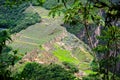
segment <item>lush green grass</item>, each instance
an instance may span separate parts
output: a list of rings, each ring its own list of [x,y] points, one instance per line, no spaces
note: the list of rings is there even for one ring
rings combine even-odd
[[[55,46],[55,51],[54,49],[53,53],[60,61],[61,62],[68,62],[73,64],[78,65],[80,70],[88,70],[90,67],[89,63],[91,62],[92,58],[92,56],[86,51],[82,51],[82,49],[83,48],[79,49],[78,52],[77,53],[71,52],[67,50],[63,49],[63,48],[56,44],[55,44],[54,48]],[[81,50],[80,52],[79,50],[80,50]]]
[[[68,62],[76,64],[79,64],[79,60],[71,56],[71,55],[70,51],[65,50],[60,48],[57,48],[54,52],[53,50],[53,54],[62,62]]]

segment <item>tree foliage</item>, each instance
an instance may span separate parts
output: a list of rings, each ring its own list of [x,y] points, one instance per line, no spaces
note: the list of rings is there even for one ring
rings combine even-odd
[[[16,75],[17,77],[18,75],[18,79],[16,80],[22,80],[20,79],[27,80],[80,80],[78,79],[70,72],[66,70],[62,67],[60,65],[54,64],[46,65],[42,65],[38,63],[32,62],[34,63],[27,63],[24,69],[20,74]]]
[[[115,77],[115,76],[117,73],[117,65],[119,64],[119,60],[120,44],[120,27],[116,24],[120,24],[119,23],[120,14],[119,16],[120,10],[120,5],[118,0],[116,1],[118,2],[114,2],[111,0],[78,0],[74,0],[73,4],[69,6],[67,4],[67,0],[58,0],[58,2],[63,2],[58,5],[52,8],[51,12],[50,13],[54,18],[56,14],[57,15],[60,15],[61,13],[64,14],[64,22],[72,24],[78,22],[84,24],[84,27],[86,31],[86,35],[88,38],[89,44],[94,51],[92,55],[94,56],[96,65],[98,69],[96,69],[98,73],[97,75],[100,75],[102,80],[117,80]],[[99,41],[99,43],[96,48],[95,46],[94,46],[90,36],[89,29],[89,25],[92,24],[96,24],[97,26],[101,26],[101,32],[100,36],[97,37]],[[100,11],[102,11],[102,14],[100,14]]]
[[[1,30],[0,33],[0,55],[2,52],[3,48],[6,44],[6,41],[12,40],[11,39],[9,32],[6,30]]]

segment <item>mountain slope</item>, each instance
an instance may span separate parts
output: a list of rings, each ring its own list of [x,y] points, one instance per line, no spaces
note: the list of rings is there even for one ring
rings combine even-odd
[[[91,54],[90,56],[90,50],[88,46],[86,45],[75,36],[72,34],[66,31],[66,29],[62,26],[60,25],[63,23],[61,17],[58,17],[54,18],[48,17],[48,12],[50,11],[43,9],[45,8],[30,6],[25,12],[36,12],[41,15],[42,20],[41,22],[34,25],[30,26],[26,29],[16,34],[12,35],[13,41],[13,42],[9,44],[14,50],[17,50],[18,48],[18,56],[21,56],[22,59],[18,62],[15,66],[16,69],[20,68],[21,64],[25,63],[26,62],[37,62],[43,64],[48,64],[53,63],[62,64],[62,62],[67,62],[72,63],[76,65],[81,69],[79,70],[88,70],[89,68],[89,63],[91,62],[92,58]],[[12,51],[8,53],[12,54]]]

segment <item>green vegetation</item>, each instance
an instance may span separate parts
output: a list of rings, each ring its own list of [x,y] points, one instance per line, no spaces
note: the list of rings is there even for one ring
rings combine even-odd
[[[8,45],[13,48],[11,49],[17,50],[18,50],[18,53],[17,54],[20,59],[26,54],[24,53],[28,53],[35,49],[39,49],[39,45],[41,45],[47,42],[48,42],[54,38],[58,35],[62,33],[62,28],[58,24],[60,21],[58,19],[60,18],[56,18],[57,20],[53,19],[49,17],[47,17],[48,11],[47,11],[44,9],[40,7],[35,6],[34,9],[30,7],[25,10],[25,14],[27,12],[31,13],[32,12],[36,13],[33,11],[35,10],[40,14],[43,21],[40,22],[42,23],[38,23],[34,25],[28,27],[27,29],[23,30],[16,34],[15,40],[11,43]],[[72,53],[70,51],[63,49],[59,47],[56,47],[56,50],[53,51],[54,56],[56,56],[60,62],[65,62],[63,61],[69,62],[70,66],[70,68],[71,68],[69,72],[72,73],[70,72],[74,73],[72,72],[77,72],[78,70],[73,64],[72,66],[73,62],[75,65],[79,64],[79,60],[72,56]],[[85,64],[85,66],[81,64],[80,66],[83,66],[79,69],[82,69],[82,67],[86,68],[87,70],[88,64]],[[48,25],[51,24],[53,24],[53,20],[55,24],[56,23],[57,24],[52,25]],[[20,73],[23,69],[23,66],[22,69],[19,69]],[[11,51],[8,53],[12,53],[12,50]],[[15,66],[20,66],[16,64]],[[50,34],[52,33],[54,32],[54,34]],[[9,52],[5,52],[3,53],[7,53]],[[44,11],[44,15],[43,13]],[[62,52],[62,56],[61,54]],[[18,70],[17,68],[16,70]]]
[[[58,45],[55,44],[54,48],[55,48],[52,52],[54,55],[55,56],[59,59],[60,62],[63,62],[63,65],[65,61],[66,65],[68,62],[68,66],[70,63],[70,65],[74,64],[78,66],[77,67],[81,70],[85,71],[90,69],[90,65],[89,64],[91,63],[92,57],[90,54],[83,49],[82,48],[78,50],[77,48],[77,50],[75,49],[74,48],[72,52],[68,50],[63,49],[63,48]]]
[[[0,14],[1,12],[0,17],[0,28],[5,28],[10,29],[11,33],[15,33],[27,28],[27,27],[36,23],[40,22],[40,16],[36,13],[24,13],[25,10],[27,10],[25,9],[29,7],[29,5],[26,1],[25,3],[20,3],[22,4],[11,6],[13,7],[9,6],[1,5],[0,8]]]
[[[50,9],[58,4],[57,1],[58,0],[46,0],[46,1],[43,5],[44,8],[49,9]]]
[[[79,32],[80,34],[80,32],[84,27],[84,25],[82,24],[78,24],[80,23],[73,25],[74,24],[67,26],[66,27],[67,31],[73,34],[77,35]]]
[[[80,69],[85,71],[90,69],[90,65],[91,61],[93,58],[90,54],[83,49],[80,49],[82,50],[75,48],[77,49],[74,49],[73,53],[74,57],[75,55],[76,57],[80,62],[79,63]]]
[[[78,80],[80,80],[76,78],[73,74],[66,70],[62,67],[60,65],[54,64],[47,65],[43,65],[36,63],[32,62],[34,63],[27,63],[24,67],[23,71],[19,74],[15,75],[17,78],[17,80],[22,80],[20,79],[25,80],[67,80],[65,79],[70,80],[75,80],[73,79]]]
[[[76,64],[79,64],[79,60],[72,56],[72,53],[70,51],[62,49],[62,48],[56,45],[55,46],[56,50],[53,51],[53,54],[62,62],[68,62]]]
[[[36,24],[34,23],[39,23],[41,19],[39,15],[37,14],[39,13],[26,13],[23,15],[22,16],[18,21],[17,19],[16,26],[11,28],[9,29],[11,29],[11,33],[16,33],[20,31],[25,29],[31,25]]]
[[[74,73],[79,72],[79,68],[75,65],[67,62],[62,62],[62,63],[65,67],[65,68],[69,69],[70,72]]]
[[[0,63],[0,80],[80,80],[76,77],[82,77],[83,80],[120,80],[119,74],[120,70],[119,68],[120,58],[120,29],[119,25],[120,15],[119,16],[120,10],[120,5],[117,0],[113,1],[113,0],[59,0],[44,0],[39,0],[21,1],[23,0],[18,1],[12,0],[14,1],[8,0],[1,0],[0,5]],[[76,34],[81,30],[85,31],[83,35],[87,34],[86,35],[88,39],[84,40],[84,42],[88,41],[90,47],[91,47],[92,51],[82,42],[77,38],[77,39],[60,26],[64,23],[60,20],[63,18],[65,24],[69,25],[65,28],[71,33]],[[58,17],[54,18],[48,17],[48,11],[43,8],[51,9],[50,15],[54,17],[62,13],[62,17]],[[92,32],[90,28],[94,29],[96,30]],[[16,33],[12,34],[12,38],[9,33]],[[41,4],[44,8],[39,7]],[[93,59],[91,63],[92,55],[94,59]],[[93,28],[89,26],[94,25]],[[88,66],[90,62],[91,67]],[[96,44],[94,44],[94,39],[95,41]],[[89,54],[91,51],[91,56],[90,54]]]
[[[39,6],[43,5],[46,0],[31,0],[32,5],[35,6]]]
[[[1,15],[2,19],[1,24],[1,28],[6,28],[10,30],[12,34],[13,33],[17,33],[12,35],[13,42],[12,42],[7,45],[8,46],[3,48],[3,44],[2,47],[3,49],[1,50],[2,54],[0,57],[1,61],[1,71],[0,75],[5,79],[2,80],[22,80],[20,79],[26,80],[30,79],[40,80],[49,80],[47,79],[60,80],[64,79],[70,80],[74,80],[72,79],[78,80],[80,80],[75,77],[74,73],[78,72],[79,70],[76,65],[79,64],[79,60],[72,56],[72,54],[70,51],[60,48],[60,47],[53,51],[54,56],[56,56],[56,58],[58,54],[58,59],[61,63],[60,64],[64,61],[66,61],[67,62],[62,64],[64,64],[64,67],[61,67],[61,65],[57,65],[53,63],[54,64],[48,65],[43,65],[35,63],[30,63],[26,64],[22,63],[23,64],[17,62],[20,61],[25,54],[32,51],[32,50],[37,49],[39,50],[39,46],[45,43],[50,41],[63,32],[63,28],[60,26],[61,20],[62,19],[58,17],[55,19],[53,19],[49,17],[47,17],[48,13],[49,12],[40,7],[33,7],[35,6],[27,7],[30,6],[26,3],[24,4],[17,5],[19,6],[17,7],[15,6],[11,8],[9,7],[4,8],[8,11],[5,12],[7,13],[6,16]],[[6,37],[4,41],[1,40],[1,42],[6,42],[7,38]],[[8,15],[8,13],[10,17],[6,18]],[[42,17],[42,19],[41,23],[39,23],[41,19]],[[32,70],[35,73],[31,73]],[[12,12],[14,13],[10,14],[12,10]],[[5,63],[5,66],[2,65]],[[9,22],[7,21],[12,20]],[[7,9],[10,8],[10,10]],[[41,16],[41,17],[39,16],[40,14]],[[59,54],[62,53],[62,55]],[[74,62],[75,65],[73,65]],[[47,13],[42,13],[45,12]],[[52,24],[55,23],[57,24]],[[5,37],[0,37],[3,38]],[[70,70],[65,70],[68,69]],[[19,66],[19,70],[18,68]]]
[[[3,49],[6,45],[6,41],[10,41],[11,39],[9,32],[6,30],[0,30],[0,54],[1,54]]]
[[[119,9],[115,7],[118,7],[120,4],[116,4],[117,2],[120,2],[117,0],[114,2],[114,1],[109,1],[109,0],[103,1],[103,0],[99,1],[93,0],[91,1],[91,0],[84,0],[84,2],[80,0],[74,0],[74,3],[72,4],[72,6],[68,7],[67,4],[66,0],[59,0],[60,3],[62,2],[62,5],[61,4],[59,4],[53,8],[52,9],[50,13],[50,15],[52,15],[54,18],[56,14],[60,14],[60,13],[63,13],[64,14],[64,21],[65,23],[71,24],[71,23],[77,23],[77,22],[82,23],[84,25],[85,32],[88,39],[89,44],[93,50],[94,49],[94,52],[92,54],[94,58],[93,62],[94,61],[95,64],[93,68],[96,66],[97,70],[93,70],[94,72],[97,72],[95,75],[89,75],[88,78],[85,78],[85,80],[90,80],[93,79],[94,80],[118,80],[117,76],[116,75],[120,72],[116,69],[119,68],[118,64],[120,63],[120,61],[119,61],[119,53],[120,51],[119,50],[120,48],[119,48],[120,43],[119,37],[120,38],[120,36],[116,36],[116,35],[120,35],[120,28],[119,25],[116,25],[119,24],[119,18],[120,18],[120,16],[118,15],[119,14]],[[88,30],[91,30],[89,29],[90,27],[89,27],[91,24],[96,24],[96,27],[100,29],[99,33],[97,33],[94,31],[94,32],[92,32]],[[99,41],[99,43],[97,45],[94,45],[93,40],[92,40],[90,34],[93,33],[94,35],[93,36],[96,36],[97,35],[97,37],[95,37],[97,39],[97,41]],[[95,35],[94,32],[96,33]]]

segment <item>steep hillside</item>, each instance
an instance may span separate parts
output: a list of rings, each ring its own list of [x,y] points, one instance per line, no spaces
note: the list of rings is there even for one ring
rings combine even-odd
[[[88,70],[89,68],[89,63],[91,62],[92,58],[91,54],[90,56],[90,51],[89,47],[77,38],[77,37],[70,33],[66,31],[66,29],[62,26],[60,25],[62,24],[61,17],[58,17],[54,18],[48,17],[48,13],[49,11],[44,9],[44,8],[32,6],[26,9],[26,12],[36,12],[40,15],[42,19],[41,22],[34,25],[30,26],[26,29],[16,34],[12,35],[13,42],[8,45],[10,47],[15,50],[18,50],[18,52],[17,56],[21,58],[21,60],[15,65],[15,69],[22,68],[23,68],[21,64],[25,63],[26,62],[37,62],[43,64],[49,64],[53,63],[62,64],[62,62],[66,62],[74,64],[78,66],[80,70]],[[8,53],[12,54],[13,52],[11,51]]]

